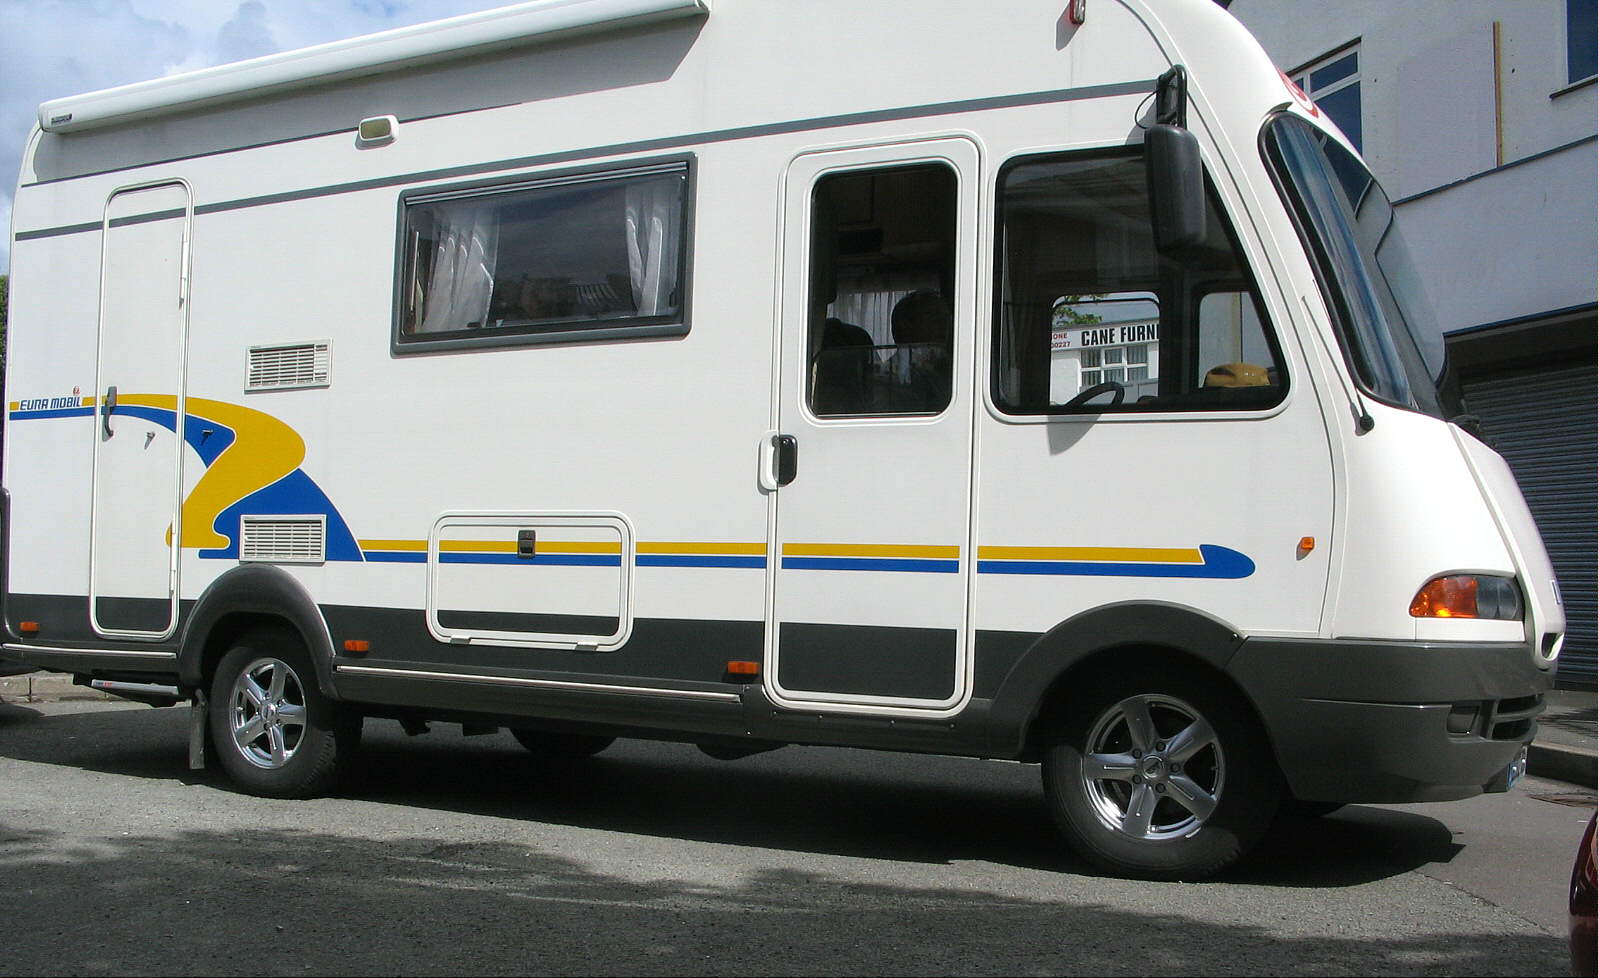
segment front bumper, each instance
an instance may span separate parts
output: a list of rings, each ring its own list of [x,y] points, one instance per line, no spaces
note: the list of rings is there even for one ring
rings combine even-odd
[[[1499,777],[1534,737],[1544,693],[1553,685],[1553,671],[1538,669],[1525,645],[1269,639],[1246,639],[1227,669],[1257,707],[1293,796],[1304,800],[1344,803],[1392,803],[1451,800],[1502,789]]]

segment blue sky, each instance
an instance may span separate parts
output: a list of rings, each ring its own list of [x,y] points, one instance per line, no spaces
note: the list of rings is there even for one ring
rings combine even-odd
[[[0,232],[0,274],[9,269],[9,225],[22,150],[40,101],[87,92],[339,39],[505,5],[513,0],[0,0]]]

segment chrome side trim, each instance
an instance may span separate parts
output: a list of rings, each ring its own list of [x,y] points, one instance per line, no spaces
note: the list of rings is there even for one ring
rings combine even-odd
[[[335,671],[367,676],[394,677],[442,681],[473,682],[541,688],[673,697],[737,703],[741,698],[737,694],[704,691],[682,690],[567,681],[435,672],[431,671],[361,666],[339,665]]]
[[[144,657],[176,660],[177,652],[113,649],[91,649],[33,646],[14,643],[7,643],[0,647],[6,651],[24,653],[56,653]]]

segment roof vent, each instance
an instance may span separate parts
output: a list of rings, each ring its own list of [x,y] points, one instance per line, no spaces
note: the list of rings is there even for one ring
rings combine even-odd
[[[324,563],[325,557],[326,515],[288,516],[246,516],[241,517],[240,561],[247,562],[287,563]]]
[[[249,347],[246,392],[324,387],[329,386],[330,361],[330,345],[326,342],[307,342],[298,344]]]

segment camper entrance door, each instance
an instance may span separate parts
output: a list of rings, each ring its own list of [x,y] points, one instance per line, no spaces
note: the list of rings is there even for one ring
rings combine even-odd
[[[177,610],[177,556],[181,542],[179,509],[183,480],[183,447],[185,432],[184,369],[187,311],[187,245],[192,214],[188,187],[178,181],[121,189],[108,198],[103,223],[97,364],[92,433],[93,470],[90,545],[90,617],[94,630],[102,636],[142,639],[168,638],[175,629]]]
[[[767,691],[780,703],[857,712],[930,713],[958,710],[969,693],[968,586],[973,564],[970,541],[976,197],[979,151],[966,139],[948,138],[800,155],[792,164],[785,184],[779,430],[795,439],[798,454],[792,481],[777,491],[773,618],[769,629]]]

